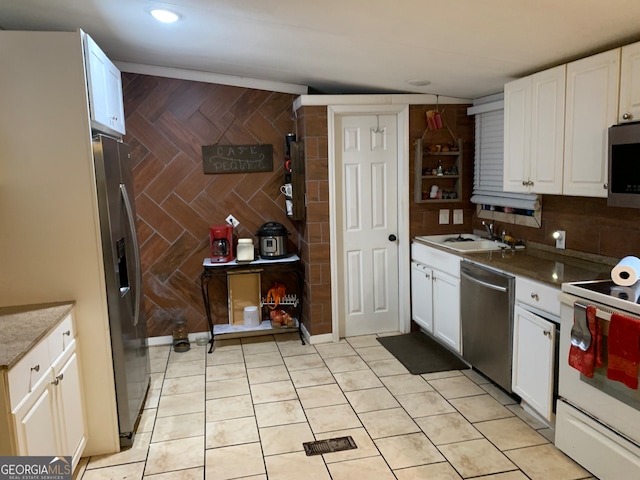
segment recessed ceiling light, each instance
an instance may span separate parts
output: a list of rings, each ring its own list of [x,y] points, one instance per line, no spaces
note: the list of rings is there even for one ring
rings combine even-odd
[[[427,86],[431,84],[432,83],[428,80],[408,80],[407,83],[413,86],[421,87],[422,86]]]
[[[181,17],[177,14],[168,10],[160,9],[154,9],[150,11],[150,12],[153,17],[157,20],[163,23],[171,23],[175,22]]]

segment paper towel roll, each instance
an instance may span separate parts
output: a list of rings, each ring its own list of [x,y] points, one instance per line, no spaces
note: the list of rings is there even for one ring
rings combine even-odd
[[[615,284],[622,286],[629,286],[633,285],[640,280],[640,259],[633,256],[626,256],[611,270],[611,277]]]
[[[613,296],[621,299],[630,301],[637,304],[640,297],[640,281],[630,286],[620,286],[618,285],[611,287],[610,293]]]

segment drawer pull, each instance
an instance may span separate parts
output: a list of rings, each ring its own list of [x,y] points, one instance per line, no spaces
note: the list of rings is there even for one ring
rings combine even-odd
[[[40,365],[39,364],[35,365],[37,366],[31,367],[31,371],[39,372],[40,368]]]
[[[550,338],[551,336],[551,332],[549,330],[545,330],[544,329],[543,334],[546,336]]]
[[[70,336],[70,332],[71,334],[70,330],[66,330],[68,331],[63,332],[63,336]]]
[[[50,384],[56,385],[60,384],[59,383],[63,378],[63,374],[61,374],[57,376],[56,375],[55,380]]]
[[[531,293],[531,298],[537,301],[539,300],[539,297],[537,293]]]

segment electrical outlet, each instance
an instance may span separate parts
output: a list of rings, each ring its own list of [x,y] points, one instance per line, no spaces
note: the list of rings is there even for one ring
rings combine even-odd
[[[565,249],[566,247],[566,231],[563,231],[559,230],[554,232],[552,236],[556,241],[556,248],[561,249]]]
[[[449,209],[440,209],[439,212],[439,224],[449,224]]]
[[[454,209],[453,212],[453,224],[462,224],[464,223],[463,214],[463,210],[461,209]]]
[[[235,228],[239,225],[239,221],[232,215],[228,215],[228,217],[226,217],[226,222],[231,225]]]

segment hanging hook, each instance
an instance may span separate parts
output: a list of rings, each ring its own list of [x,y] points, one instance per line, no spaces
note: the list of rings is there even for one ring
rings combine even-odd
[[[373,133],[377,134],[384,133],[385,129],[380,129],[379,115],[376,115],[376,117],[377,125],[375,129],[371,129]]]

